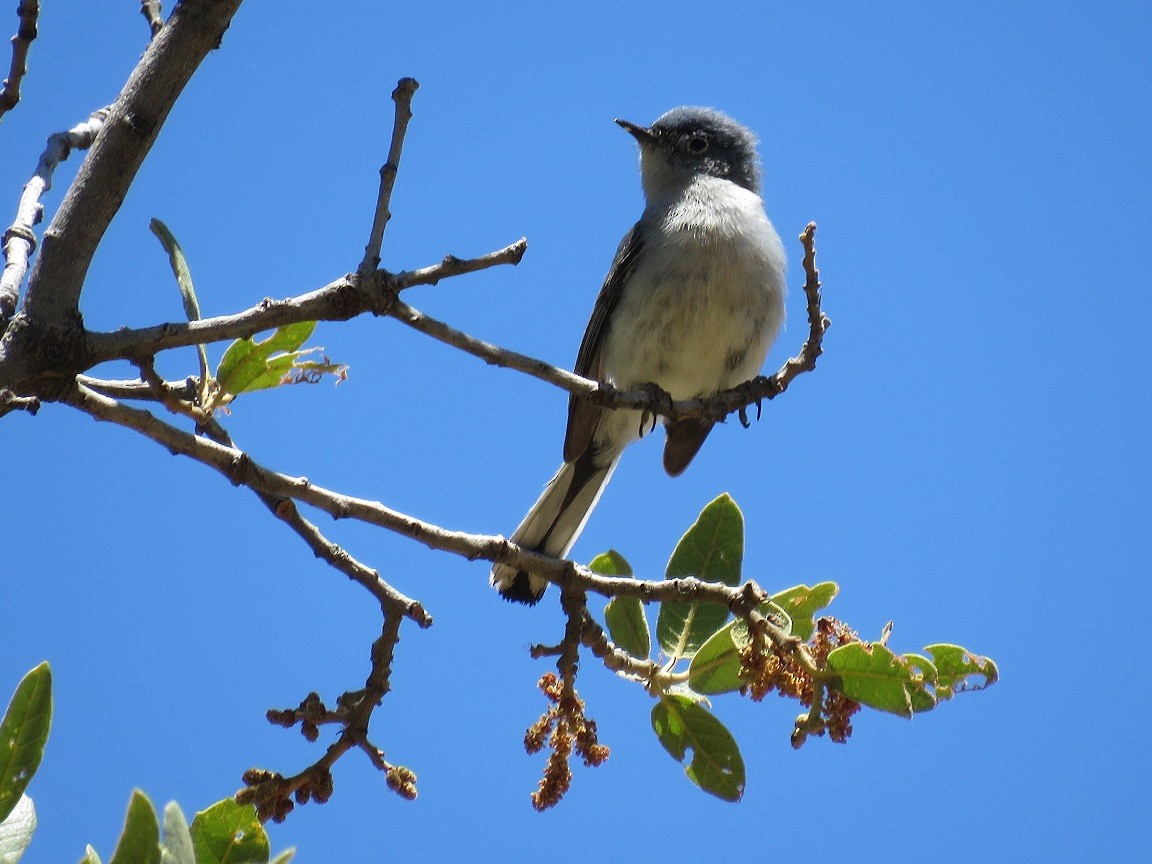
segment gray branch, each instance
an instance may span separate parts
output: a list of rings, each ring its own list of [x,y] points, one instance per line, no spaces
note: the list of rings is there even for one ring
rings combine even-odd
[[[79,299],[91,259],[179,95],[208,52],[217,46],[242,0],[203,0],[179,3],[167,24],[152,42],[110,110],[102,132],[88,154],[53,221],[44,234],[41,251],[33,266],[23,308],[30,319],[62,325],[77,319]]]
[[[19,27],[16,35],[12,37],[11,42],[13,47],[9,75],[4,81],[0,93],[0,117],[18,104],[21,98],[21,84],[24,76],[27,72],[27,57],[31,42],[35,40],[38,34],[37,27],[39,11],[39,0],[21,0],[17,10],[19,21]]]

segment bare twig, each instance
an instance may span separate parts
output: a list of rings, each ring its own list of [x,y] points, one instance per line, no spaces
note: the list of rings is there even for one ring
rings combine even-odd
[[[156,373],[153,356],[132,360],[140,371],[142,380],[148,388],[153,398],[161,403],[171,413],[190,418],[200,425],[211,419],[211,415],[197,405],[193,399],[182,398]]]
[[[527,244],[523,240],[477,259],[460,259],[449,255],[437,265],[391,275],[379,270],[381,291],[370,297],[358,291],[351,277],[345,277],[315,291],[286,300],[265,300],[261,304],[234,315],[88,335],[89,361],[94,363],[178,347],[250,336],[260,331],[304,320],[343,320],[366,311],[381,311],[413,328],[494,365],[515,369],[605,406],[637,409],[673,419],[691,414],[721,419],[763,399],[771,399],[784,392],[797,376],[813,368],[822,351],[822,339],[831,322],[821,310],[819,273],[815,266],[814,224],[810,224],[800,238],[805,247],[804,268],[807,275],[805,286],[810,327],[808,337],[797,356],[789,359],[773,376],[761,377],[708,397],[676,401],[651,390],[621,391],[609,384],[586,379],[544,361],[488,343],[429,316],[393,297],[395,292],[415,285],[436,284],[440,279],[521,260]]]
[[[166,397],[158,396],[155,386],[140,379],[130,380],[117,380],[103,379],[85,375],[78,375],[76,381],[98,393],[116,399],[122,399],[165,402],[165,398],[194,402],[198,397],[198,381],[192,376],[180,382],[163,381],[163,389],[168,392]]]
[[[164,28],[151,43],[111,108],[101,134],[93,144],[52,223],[45,232],[41,250],[32,268],[24,304],[30,319],[42,322],[69,322],[76,316],[83,284],[95,250],[120,205],[173,106],[202,60],[219,42],[242,0],[202,0],[196,3],[179,3]]]
[[[408,800],[416,798],[415,775],[409,768],[388,763],[381,750],[368,739],[368,727],[373,712],[390,690],[390,675],[402,614],[393,608],[385,611],[381,635],[373,644],[371,652],[371,668],[364,689],[343,694],[335,711],[329,711],[313,693],[296,709],[268,712],[269,721],[279,725],[290,726],[300,723],[306,738],[315,741],[317,723],[341,723],[344,728],[337,740],[331,744],[321,758],[295,775],[288,777],[262,769],[251,769],[244,774],[245,787],[236,794],[237,802],[254,804],[260,819],[281,822],[294,808],[294,803],[304,804],[311,800],[323,803],[331,796],[333,785],[331,767],[346,753],[355,748],[361,749],[377,769],[385,773],[389,787]]]
[[[38,398],[20,396],[7,389],[0,389],[0,418],[11,411],[24,410],[35,416],[42,404]]]
[[[149,24],[151,35],[153,38],[157,35],[164,25],[162,14],[162,5],[160,0],[141,0],[141,14],[145,17]]]
[[[38,36],[37,27],[39,8],[39,0],[21,0],[17,10],[19,25],[16,35],[12,37],[12,56],[8,79],[4,80],[0,96],[0,117],[19,103],[21,96],[21,82],[27,71],[27,57],[31,42]]]
[[[103,126],[108,113],[106,108],[95,112],[84,122],[67,131],[55,133],[49,137],[32,178],[25,184],[19,203],[15,221],[4,233],[2,240],[6,262],[0,281],[0,333],[4,330],[16,308],[20,288],[28,269],[28,263],[38,241],[33,229],[42,220],[43,208],[40,198],[51,188],[54,171],[60,163],[68,158],[73,149],[89,149]]]
[[[207,318],[189,322],[172,322],[140,329],[122,329],[111,332],[88,332],[87,337],[88,360],[93,365],[113,359],[123,359],[169,349],[247,337],[288,324],[304,321],[342,321],[364,313],[387,314],[394,300],[394,292],[418,285],[436,284],[439,280],[500,265],[515,265],[520,261],[526,248],[526,241],[522,239],[500,250],[472,259],[447,256],[439,264],[394,275],[381,271],[377,275],[377,291],[371,292],[359,291],[352,276],[342,277],[317,290],[283,300],[266,299],[249,309],[230,315]]]
[[[520,263],[527,249],[527,238],[521,239],[503,248],[473,259],[462,259],[452,255],[447,255],[437,264],[411,271],[405,271],[391,276],[388,280],[392,288],[397,291],[420,285],[436,285],[442,279],[474,272],[502,264],[515,265]]]
[[[365,248],[365,254],[357,272],[360,279],[367,279],[378,267],[381,260],[380,256],[384,233],[391,216],[390,201],[400,162],[407,126],[412,116],[411,101],[420,84],[412,77],[401,78],[391,95],[395,105],[394,123],[387,161],[380,169],[380,186],[369,241]]]
[[[798,642],[757,612],[757,608],[769,595],[752,580],[736,587],[690,578],[647,580],[603,576],[574,563],[527,550],[503,538],[450,530],[387,507],[379,502],[347,496],[316,485],[305,478],[294,478],[268,469],[234,447],[201,438],[166,423],[149,412],[133,408],[78,384],[66,401],[91,416],[130,428],[161,444],[172,453],[189,456],[219,471],[234,485],[243,485],[279,499],[292,498],[309,504],[337,518],[350,518],[389,529],[433,548],[457,554],[472,560],[480,559],[507,564],[532,572],[570,589],[590,591],[607,596],[636,596],[646,603],[674,600],[715,603],[728,607],[734,614],[747,620],[754,630],[763,630],[776,645],[790,649]],[[406,614],[421,624],[422,619],[406,607]]]
[[[672,420],[688,415],[705,416],[718,421],[764,399],[772,399],[784,392],[797,376],[815,368],[816,360],[822,352],[823,337],[831,322],[821,309],[819,273],[815,266],[815,223],[810,223],[799,238],[805,249],[803,264],[806,274],[805,291],[810,329],[808,337],[798,356],[791,358],[772,376],[756,378],[730,389],[705,397],[675,401],[657,388],[622,392],[608,383],[589,380],[535,358],[485,342],[429,316],[398,300],[393,305],[388,314],[410,327],[494,365],[513,369],[540,379],[606,407],[630,408],[664,416]]]

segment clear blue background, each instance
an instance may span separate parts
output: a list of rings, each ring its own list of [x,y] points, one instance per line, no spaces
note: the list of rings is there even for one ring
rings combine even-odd
[[[316,517],[328,534],[430,608],[434,628],[404,627],[390,693],[372,729],[389,758],[418,772],[420,799],[402,802],[356,752],[337,764],[332,802],[302,807],[272,833],[275,848],[297,844],[301,861],[652,860],[673,855],[952,861],[1115,860],[1143,841],[1152,793],[1144,649],[1149,592],[1149,87],[1152,5],[1118,4],[613,4],[294,3],[248,3],[182,97],[93,263],[82,304],[88,325],[102,330],[181,318],[179,299],[148,218],[164,218],[185,246],[206,315],[308,291],[356,267],[363,249],[392,121],[391,87],[405,74],[421,81],[385,240],[384,266],[396,270],[487,252],[527,235],[524,263],[409,291],[407,301],[478,336],[568,367],[615,246],[641,210],[634,143],[611,119],[648,122],[675,104],[714,104],[761,135],[767,210],[791,249],[791,323],[767,363],[774,370],[804,339],[798,231],[815,219],[830,329],[824,358],[751,428],[721,427],[683,478],[664,477],[652,438],[630,450],[574,553],[583,561],[612,546],[652,577],[701,506],[726,490],[747,518],[746,575],[774,589],[832,578],[842,589],[833,611],[871,638],[892,618],[898,651],[954,640],[999,661],[1002,683],[911,721],[864,713],[847,747],[816,739],[794,753],[787,743],[796,704],[719,699],[714,708],[741,741],[750,779],[742,804],[726,805],[694,788],[649,732],[650,698],[587,659],[578,682],[613,756],[599,770],[576,767],[573,789],[559,808],[540,816],[528,804],[544,761],[522,753],[521,734],[544,707],[528,645],[559,639],[563,622],[553,596],[534,611],[506,605],[488,589],[486,568],[376,529]],[[76,860],[90,842],[108,859],[133,786],[192,812],[234,791],[249,765],[294,773],[323,750],[263,721],[267,707],[293,705],[313,688],[329,699],[362,683],[379,616],[365,593],[320,563],[246,491],[132,433],[49,404],[36,416],[5,417],[0,703],[27,669],[47,657],[56,673],[56,717],[45,761],[31,789],[41,820],[27,863]],[[320,325],[314,341],[351,368],[349,381],[244,397],[225,423],[263,464],[465,531],[508,534],[558,463],[566,397],[554,388],[462,355],[387,319]],[[136,0],[46,4],[21,103],[0,125],[0,183],[9,216],[48,136],[112,101],[147,41]],[[63,165],[44,204],[53,213],[82,156]],[[170,378],[194,372],[193,351],[163,357]]]

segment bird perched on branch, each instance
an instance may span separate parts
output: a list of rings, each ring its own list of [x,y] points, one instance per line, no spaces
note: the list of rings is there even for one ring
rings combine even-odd
[[[616,121],[638,141],[645,211],[621,243],[600,292],[578,352],[574,371],[583,377],[604,381],[626,391],[655,384],[677,400],[705,397],[753,378],[759,371],[784,319],[785,255],[781,241],[764,211],[755,136],[744,126],[711,108],[681,107],[667,112],[647,128],[621,119]],[[642,435],[641,411],[602,408],[574,395],[570,399],[563,464],[510,538],[523,547],[556,557],[565,557],[580,533],[626,447]],[[674,477],[686,469],[715,425],[710,419],[688,416],[667,423],[663,467]],[[534,605],[543,596],[548,580],[499,563],[492,569],[491,582],[506,599]]]

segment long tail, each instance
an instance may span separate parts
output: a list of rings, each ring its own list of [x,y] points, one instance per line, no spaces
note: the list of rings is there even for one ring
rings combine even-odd
[[[555,557],[562,557],[566,555],[583,529],[604,488],[615,469],[620,453],[596,454],[590,449],[573,462],[563,464],[510,538],[514,542],[529,549]],[[505,599],[532,605],[540,600],[548,584],[547,580],[499,563],[493,567],[490,581]]]

